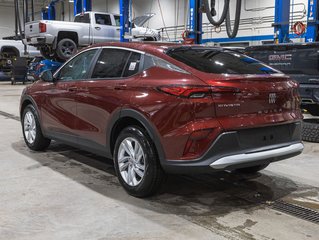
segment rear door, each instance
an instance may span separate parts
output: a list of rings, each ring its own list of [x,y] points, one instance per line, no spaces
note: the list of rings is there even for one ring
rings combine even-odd
[[[117,37],[117,33],[119,30],[119,26],[116,26],[114,20],[113,16],[109,14],[97,13],[94,14],[94,19],[95,23],[93,29],[93,33],[94,43],[106,42],[113,41],[119,41],[119,37]]]
[[[77,132],[80,138],[82,145],[88,146],[92,149],[99,151],[105,150],[106,143],[106,133],[111,120],[115,118],[123,106],[130,103],[131,94],[134,89],[132,86],[138,75],[140,69],[141,53],[135,52],[131,52],[130,50],[109,48],[104,48],[101,53],[92,72],[91,78],[85,81],[81,81],[77,95],[77,113],[78,119]]]
[[[81,29],[81,35],[79,40],[80,42],[78,43],[82,46],[85,46],[90,44],[93,43],[90,35],[92,35],[92,34],[89,29],[90,29],[90,24],[91,22],[90,15],[89,13],[81,14],[83,13],[76,15],[74,19],[74,22],[81,23],[83,27]]]

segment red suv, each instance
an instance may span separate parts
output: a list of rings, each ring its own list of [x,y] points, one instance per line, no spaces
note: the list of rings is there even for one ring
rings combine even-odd
[[[42,150],[49,146],[51,139],[59,141],[114,159],[114,165],[120,182],[129,194],[140,197],[151,195],[156,191],[165,173],[199,173],[226,170],[238,170],[244,172],[255,172],[264,168],[271,162],[288,158],[301,153],[303,149],[300,136],[302,115],[299,108],[300,102],[297,89],[298,85],[288,77],[266,65],[254,59],[234,51],[217,48],[198,46],[155,43],[111,43],[92,46],[82,51],[68,61],[52,76],[51,71],[43,72],[42,79],[24,89],[21,99],[21,118],[24,137],[27,146],[33,150]]]

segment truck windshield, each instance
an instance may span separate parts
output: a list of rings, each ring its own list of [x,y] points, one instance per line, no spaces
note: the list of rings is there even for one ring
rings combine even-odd
[[[184,47],[173,49],[167,52],[167,55],[183,63],[200,71],[208,73],[241,74],[271,74],[280,73],[280,72],[262,63],[257,60],[237,52],[226,50],[212,48],[202,47],[196,47],[198,48],[190,47],[186,48]]]

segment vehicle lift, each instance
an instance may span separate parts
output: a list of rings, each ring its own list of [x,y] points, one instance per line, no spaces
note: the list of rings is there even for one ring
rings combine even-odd
[[[202,12],[200,11],[201,5],[202,0],[190,0],[189,3],[190,10],[189,27],[189,33],[188,38],[190,39],[194,39],[194,42],[200,44],[202,41]],[[124,36],[129,32],[130,25],[129,27],[130,20],[129,22],[129,14],[132,4],[132,0],[119,0],[120,18],[120,41],[122,42],[126,42],[130,41]]]
[[[275,21],[273,25],[274,27],[274,37],[275,43],[284,43],[290,41],[289,36],[290,4],[290,0],[275,0]],[[194,43],[200,44],[202,41],[202,26],[203,0],[189,0],[189,8],[188,39],[192,39]],[[306,42],[312,42],[319,41],[318,31],[319,25],[319,0],[308,0],[308,7],[307,26],[305,36]],[[132,0],[119,0],[120,20],[121,25],[120,30],[121,41],[124,42],[130,41],[124,36],[129,32],[130,28],[129,14],[132,4]],[[83,12],[92,10],[92,0],[74,0],[74,15]],[[42,10],[42,19],[55,20],[56,14],[55,4],[61,0],[51,0],[47,8]],[[28,11],[29,1],[31,1],[32,9],[32,20],[34,19],[33,0],[23,0],[26,11],[24,15],[27,20],[29,18]]]
[[[56,3],[60,2],[62,0],[51,0],[51,1],[47,7],[48,8],[42,9],[41,15],[42,13],[42,19],[45,20],[55,20],[56,18],[56,6],[55,8]],[[74,0],[74,15],[78,14],[82,12],[91,11],[92,9],[92,0]]]
[[[315,42],[319,41],[318,31],[319,25],[319,16],[318,12],[319,8],[319,4],[318,0],[308,0],[308,8],[307,25],[307,29],[305,38],[306,42]]]
[[[275,22],[273,25],[275,29],[274,39],[276,43],[285,43],[290,42],[289,35],[289,31],[290,9],[290,0],[275,0]],[[307,24],[305,36],[305,42],[315,42],[319,41],[318,31],[319,25],[319,16],[318,12],[319,8],[319,4],[318,0],[308,0],[308,5]]]

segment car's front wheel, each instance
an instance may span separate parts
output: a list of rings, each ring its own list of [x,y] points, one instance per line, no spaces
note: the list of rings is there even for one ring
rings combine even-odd
[[[42,133],[40,125],[36,111],[33,105],[29,105],[23,110],[22,119],[22,126],[24,139],[27,146],[31,149],[37,151],[43,150],[48,147],[51,141],[50,139],[44,137]]]
[[[116,173],[121,184],[129,194],[138,197],[146,197],[154,194],[161,184],[164,174],[159,162],[154,145],[145,130],[136,126],[132,126],[124,129],[119,135],[116,141],[114,153],[114,162]]]

